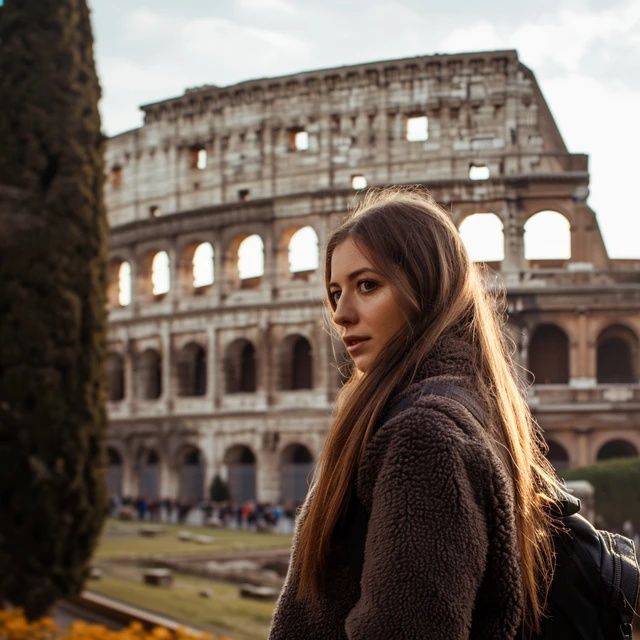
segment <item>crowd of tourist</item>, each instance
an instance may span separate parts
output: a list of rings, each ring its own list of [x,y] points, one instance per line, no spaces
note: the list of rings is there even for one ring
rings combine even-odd
[[[300,503],[289,502],[285,504],[262,503],[250,500],[241,503],[229,502],[214,502],[206,499],[198,502],[170,498],[152,499],[126,496],[122,498],[113,495],[111,499],[111,515],[118,518],[152,522],[203,525],[215,527],[290,534],[293,530],[295,515]]]

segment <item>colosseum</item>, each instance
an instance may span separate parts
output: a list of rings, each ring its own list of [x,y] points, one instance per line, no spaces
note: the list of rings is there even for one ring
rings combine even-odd
[[[509,323],[520,364],[533,378],[528,400],[548,440],[550,458],[559,470],[613,457],[638,455],[640,448],[640,261],[609,259],[594,214],[587,202],[589,190],[588,156],[569,153],[534,76],[512,50],[427,56],[354,65],[249,81],[226,87],[208,85],[187,90],[183,95],[143,106],[144,125],[108,140],[106,197],[111,231],[109,274],[109,483],[114,494],[197,500],[207,495],[215,474],[227,480],[234,501],[288,502],[301,500],[327,428],[340,378],[334,355],[341,352],[327,328],[319,260],[326,237],[365,187],[393,184],[424,184],[451,213],[474,260],[488,264],[489,280],[506,286]]]

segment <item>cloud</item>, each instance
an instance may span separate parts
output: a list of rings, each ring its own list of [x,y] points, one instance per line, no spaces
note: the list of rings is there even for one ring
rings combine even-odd
[[[227,63],[232,63],[235,52],[261,53],[254,60],[258,67],[269,59],[281,55],[298,55],[307,51],[308,45],[298,37],[282,32],[240,24],[228,19],[215,17],[189,18],[160,13],[147,9],[138,9],[131,12],[125,22],[125,38],[130,45],[136,46],[152,44],[154,55],[165,59],[175,55],[179,60],[192,64],[197,61],[187,59],[191,54],[215,56],[214,61],[224,57]]]
[[[443,49],[453,51],[468,51],[476,49],[516,48],[527,65],[537,70],[548,66],[560,72],[574,72],[578,70],[586,57],[591,53],[594,47],[606,49],[613,41],[618,46],[628,47],[630,55],[636,55],[640,31],[640,3],[636,0],[629,0],[621,6],[617,5],[598,11],[560,9],[554,12],[541,15],[537,20],[530,20],[515,28],[505,25],[498,27],[495,23],[484,21],[454,29],[442,42]]]
[[[236,0],[236,6],[243,11],[254,12],[259,12],[295,14],[299,11],[293,3],[286,0]]]

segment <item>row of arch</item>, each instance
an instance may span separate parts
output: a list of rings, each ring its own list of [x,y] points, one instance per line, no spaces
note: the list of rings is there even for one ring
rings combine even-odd
[[[127,493],[153,500],[169,497],[195,503],[209,496],[205,483],[207,478],[205,457],[202,451],[194,446],[185,447],[179,453],[176,460],[170,461],[162,458],[154,447],[141,448],[135,457],[130,470],[132,481],[126,489],[124,479],[125,471],[124,456],[113,446],[107,449],[107,480],[111,495],[122,497]],[[284,447],[278,456],[277,466],[280,483],[280,502],[302,502],[307,492],[314,463],[314,459],[309,449],[301,443],[291,443]],[[239,444],[229,447],[225,452],[221,471],[229,487],[231,500],[236,503],[256,499],[256,456],[250,447]],[[162,473],[173,472],[175,481],[171,496],[162,496]]]
[[[529,260],[567,260],[571,258],[571,225],[564,215],[556,211],[547,210],[539,212],[530,217],[524,225],[524,259]],[[460,234],[472,260],[476,262],[501,262],[505,256],[504,223],[494,212],[472,214],[463,219],[459,227]]]
[[[564,215],[555,211],[541,211],[531,216],[524,225],[524,247],[526,259],[565,260],[571,258],[571,236],[570,223]],[[243,234],[233,239],[227,248],[222,263],[226,279],[238,283],[242,289],[260,285],[265,269],[264,242],[259,234]],[[464,218],[459,227],[460,234],[473,261],[498,262],[504,260],[504,224],[495,213],[474,213]],[[312,226],[305,226],[285,232],[283,241],[286,251],[286,264],[279,265],[279,269],[288,273],[291,278],[305,278],[319,266],[319,248],[318,235]],[[213,284],[216,280],[215,266],[216,258],[214,247],[210,242],[201,242],[188,245],[179,258],[179,273],[185,289],[198,292]],[[140,280],[144,293],[152,300],[168,294],[172,287],[172,269],[170,255],[166,250],[150,251],[143,262]],[[134,293],[132,266],[129,261],[116,258],[111,263],[109,273],[109,300],[112,307],[127,306],[131,303]]]
[[[621,439],[613,439],[604,443],[598,450],[596,456],[596,461],[602,461],[612,459],[631,457],[635,457],[639,455],[637,447],[632,443],[627,440]],[[548,448],[547,457],[556,469],[560,471],[568,469],[570,465],[569,453],[565,447],[554,439],[546,438]]]
[[[640,380],[640,342],[635,332],[623,325],[615,324],[602,329],[596,340],[596,379],[599,384],[634,384]],[[570,376],[569,357],[570,348],[569,339],[564,330],[555,324],[547,323],[536,326],[532,334],[527,349],[527,367],[535,384],[568,384]],[[276,387],[281,390],[301,390],[314,388],[314,358],[312,345],[308,338],[300,334],[289,334],[276,346]],[[258,389],[258,354],[255,344],[247,338],[237,338],[227,345],[222,355],[224,393],[252,393]],[[192,340],[176,352],[177,396],[206,396],[208,387],[208,360],[205,346]],[[150,348],[134,355],[132,365],[137,397],[141,399],[156,399],[162,396],[162,357],[158,349]],[[126,394],[126,368],[125,356],[117,352],[109,352],[107,359],[109,401],[122,401]]]
[[[634,383],[639,382],[640,343],[635,332],[625,325],[615,324],[607,327],[601,331],[596,340],[596,381],[603,384]],[[537,384],[567,384],[570,376],[569,361],[569,339],[564,330],[555,324],[548,323],[538,325],[531,336],[528,347],[528,360],[527,367]]]
[[[312,389],[314,384],[314,367],[312,346],[307,338],[299,334],[290,334],[278,345],[277,352],[278,365],[277,388],[281,390],[297,390]],[[239,338],[227,345],[223,355],[224,393],[239,393],[256,392],[258,383],[257,353],[254,345],[249,339]],[[176,362],[177,396],[203,396],[207,394],[208,379],[207,352],[201,344],[191,341],[177,352]],[[159,399],[162,394],[162,358],[158,350],[150,348],[134,355],[133,368],[136,381],[135,392],[139,399]],[[123,400],[126,396],[125,359],[121,353],[110,352],[107,357],[108,398],[111,402]]]
[[[255,234],[239,234],[229,244],[221,265],[227,280],[239,283],[240,288],[251,288],[259,285],[265,271],[265,248],[262,236]],[[190,243],[179,257],[179,274],[184,289],[199,293],[216,282],[216,254],[212,244],[207,241]],[[319,258],[318,236],[311,225],[286,231],[283,241],[286,248],[286,264],[278,265],[293,279],[306,279],[308,274],[317,270]],[[161,298],[172,289],[172,269],[170,255],[166,250],[151,251],[145,256],[139,276],[142,287],[142,293],[153,299]],[[116,258],[110,262],[109,275],[109,302],[112,307],[127,306],[132,302],[134,293],[132,264],[127,260]]]
[[[169,497],[195,503],[207,497],[205,457],[200,449],[192,445],[182,449],[173,464],[162,459],[155,448],[141,448],[134,459],[131,471],[133,477],[128,490],[138,496],[153,500]],[[293,442],[282,449],[276,461],[280,485],[279,498],[281,502],[302,502],[305,498],[314,464],[314,458],[307,446]],[[250,447],[240,444],[228,447],[223,458],[223,474],[227,480],[232,502],[240,502],[257,499],[256,472],[256,456]],[[111,494],[122,497],[126,492],[124,485],[124,468],[123,455],[114,447],[108,447],[107,479]],[[632,443],[623,439],[613,439],[604,443],[597,452],[596,461],[638,456],[638,448]],[[552,438],[547,438],[548,458],[559,472],[569,468],[569,454],[564,446]],[[170,469],[175,473],[175,483],[172,496],[161,496],[161,475]]]

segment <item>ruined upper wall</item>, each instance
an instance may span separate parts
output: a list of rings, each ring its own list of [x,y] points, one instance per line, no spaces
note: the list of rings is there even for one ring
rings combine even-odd
[[[369,185],[411,183],[467,185],[471,166],[480,166],[494,184],[528,177],[574,180],[585,186],[588,182],[587,156],[569,154],[532,73],[519,62],[515,51],[428,56],[364,64],[250,81],[224,88],[209,86],[188,90],[183,96],[144,106],[145,123],[141,128],[113,137],[108,143],[107,164],[111,175],[106,192],[111,226],[117,226],[154,216],[235,202],[321,191],[349,190],[358,175]],[[407,141],[406,129],[409,118],[428,117],[427,140]],[[296,134],[302,134],[303,148],[296,148]]]

